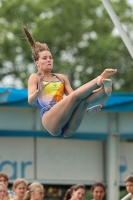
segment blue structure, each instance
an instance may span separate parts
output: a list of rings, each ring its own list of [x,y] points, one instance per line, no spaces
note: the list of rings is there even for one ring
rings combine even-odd
[[[133,93],[129,93],[123,92],[115,93],[115,92],[110,96],[105,98],[99,102],[97,103],[101,103],[103,106],[102,111],[108,113],[121,113],[126,112],[130,113],[133,112]],[[29,105],[28,102],[27,97],[28,99],[28,93],[27,89],[6,88],[5,88],[0,88],[0,106],[4,107],[8,107],[25,108],[32,108],[38,110],[37,108]],[[12,135],[27,136],[48,137],[52,137],[47,131],[43,130],[37,132],[33,130],[29,131],[17,130],[19,131],[6,130],[2,130],[0,135]],[[83,132],[80,132],[82,133],[77,135],[77,134],[72,136],[72,138],[85,139],[90,139],[88,140],[96,139],[100,140],[107,139],[107,134],[102,132],[99,134],[96,133],[98,132],[91,134],[92,133],[87,134]],[[127,134],[126,132],[119,137],[124,138],[132,138],[133,136],[133,134]],[[40,121],[41,123],[41,118]]]
[[[103,108],[102,110],[106,111],[117,112],[133,112],[133,93],[119,92],[115,93],[115,91],[113,94],[104,101]],[[8,106],[31,107],[28,103],[27,99],[28,95],[28,93],[27,89],[23,89],[7,88],[0,88],[0,105],[4,106]]]

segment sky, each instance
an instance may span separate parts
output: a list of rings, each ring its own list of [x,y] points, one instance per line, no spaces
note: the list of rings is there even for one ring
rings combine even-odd
[[[132,5],[133,5],[133,0],[126,0]]]

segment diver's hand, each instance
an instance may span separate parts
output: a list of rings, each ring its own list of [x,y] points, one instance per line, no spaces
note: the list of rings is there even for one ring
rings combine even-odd
[[[45,76],[41,76],[38,82],[38,93],[42,92],[42,90],[51,82],[49,81],[48,83],[44,84],[43,81],[43,77]]]

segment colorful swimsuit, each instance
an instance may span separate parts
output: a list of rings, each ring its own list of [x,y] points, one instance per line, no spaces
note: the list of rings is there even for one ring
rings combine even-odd
[[[64,85],[62,81],[61,81],[57,75],[53,74],[52,75],[57,77],[59,79],[56,81],[51,81],[43,90],[39,95],[37,100],[36,102],[40,111],[41,116],[43,116],[44,113],[49,110],[57,103],[61,100],[63,99]],[[43,83],[46,84],[49,82],[44,80]],[[38,74],[37,74],[37,75],[41,76]]]
[[[62,81],[61,81],[57,75],[53,74],[52,75],[57,77],[59,79],[56,81],[50,81],[50,82],[42,91],[39,95],[37,100],[36,102],[38,107],[40,111],[41,116],[43,116],[43,114],[47,111],[48,111],[57,103],[61,100],[63,99],[64,85]],[[43,83],[46,84],[49,82],[44,80]],[[62,132],[64,132],[65,125],[62,129]],[[36,74],[39,76],[41,76],[38,73]],[[63,135],[63,133],[60,134]]]

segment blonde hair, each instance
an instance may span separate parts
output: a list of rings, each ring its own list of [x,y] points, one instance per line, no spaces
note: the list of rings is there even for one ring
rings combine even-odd
[[[17,179],[13,182],[13,190],[15,190],[20,183],[23,183],[26,187],[27,188],[28,187],[28,183],[25,179],[19,178]]]
[[[31,197],[31,193],[34,192],[39,188],[43,189],[44,192],[44,190],[43,185],[37,182],[35,182],[31,184],[28,186],[28,189],[25,194],[24,199],[25,200],[29,200]]]
[[[47,44],[38,42],[35,42],[35,41],[31,35],[28,30],[24,25],[23,28],[26,35],[26,37],[31,47],[32,53],[32,54],[34,61],[37,61],[39,58],[39,53],[43,51],[50,51],[50,50]]]
[[[8,195],[8,192],[7,187],[3,184],[5,183],[0,182],[0,186],[2,186],[3,187],[5,191],[5,195],[9,196]]]
[[[0,183],[0,187],[1,185],[4,189],[6,193],[6,195],[8,195],[8,191],[6,186],[1,182]]]

